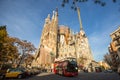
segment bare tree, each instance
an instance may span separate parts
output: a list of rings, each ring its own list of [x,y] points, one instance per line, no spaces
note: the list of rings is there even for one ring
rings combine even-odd
[[[100,0],[62,0],[61,6],[64,7],[65,7],[66,4],[70,4],[71,5],[71,9],[76,10],[77,10],[76,3],[80,4],[81,3],[85,3],[89,1],[91,1],[97,5],[99,5],[103,7],[108,3],[106,2],[110,2],[107,0],[106,1]],[[114,3],[117,3],[117,0],[110,0]]]

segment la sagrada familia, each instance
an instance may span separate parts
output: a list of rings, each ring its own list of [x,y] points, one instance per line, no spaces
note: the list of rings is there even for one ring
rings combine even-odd
[[[93,58],[89,44],[87,36],[86,36],[82,26],[82,24],[80,16],[80,11],[78,12],[79,14],[78,13],[80,24],[80,32],[75,34],[76,33],[73,33],[71,29],[70,30],[69,26],[61,25],[58,24],[58,10],[54,11],[53,12],[52,18],[50,18],[50,14],[48,14],[47,18],[45,20],[44,26],[43,28],[41,37],[39,46],[37,51],[35,55],[35,59],[33,61],[32,65],[35,66],[40,67],[45,66],[49,66],[53,63],[55,59],[62,59],[67,57],[71,57],[76,58],[76,59],[78,63],[78,65],[81,65],[85,67],[89,67],[88,66],[91,62],[93,59]]]

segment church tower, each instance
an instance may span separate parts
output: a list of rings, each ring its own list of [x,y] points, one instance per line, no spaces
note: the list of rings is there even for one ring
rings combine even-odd
[[[76,51],[78,62],[78,64],[88,68],[89,66],[89,65],[93,59],[92,53],[90,47],[87,36],[86,35],[84,30],[83,29],[82,22],[80,14],[80,8],[77,8],[79,21],[80,25],[80,31],[77,35],[76,33],[75,39],[76,37],[76,44],[77,42],[76,47]],[[82,62],[82,63],[81,64],[81,62]]]
[[[59,28],[58,25],[58,10],[54,11],[53,12],[52,18],[50,18],[50,14],[49,13],[46,19],[45,18],[45,23],[43,28],[41,37],[39,46],[37,52],[35,56],[35,60],[33,62],[34,64],[32,65],[40,67],[51,66],[51,65],[54,61],[56,59],[61,59],[69,57],[73,57],[76,58],[77,62],[78,62],[78,66],[83,66],[87,68],[88,68],[90,64],[93,59],[93,58],[89,44],[88,39],[83,29],[82,25],[82,21],[80,15],[80,10],[81,9],[77,8],[79,21],[80,23],[80,32],[75,34],[76,33],[73,33],[71,29],[67,26],[63,25],[59,25]]]
[[[56,10],[57,11],[53,11],[52,19],[50,18],[50,14],[48,14],[47,18],[45,20],[44,27],[43,28],[41,37],[39,46],[36,56],[35,55],[36,58],[33,63],[35,63],[40,66],[47,66],[45,65],[50,66],[51,64],[51,62],[52,64],[57,55],[57,41],[58,27],[58,11]]]
[[[77,62],[79,66],[83,66],[87,68],[88,68],[90,64],[93,59],[93,58],[89,44],[88,39],[86,35],[84,29],[83,31],[82,21],[80,15],[80,10],[81,9],[77,8],[78,13],[78,17],[80,24],[80,32],[76,33],[76,34],[72,32],[68,26],[62,25],[59,26],[59,36],[58,47],[58,51],[59,57],[57,58],[62,59],[69,57],[73,57],[76,58]]]

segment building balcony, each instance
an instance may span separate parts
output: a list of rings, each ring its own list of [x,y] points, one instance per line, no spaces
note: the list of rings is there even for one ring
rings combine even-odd
[[[116,43],[115,45],[116,47],[120,46],[120,43]]]
[[[113,56],[118,52],[110,52],[110,55]]]
[[[116,36],[114,39],[113,37],[113,41],[119,40],[120,39],[120,35]]]
[[[113,65],[117,67],[119,64],[119,62],[117,61],[112,63],[114,64]]]

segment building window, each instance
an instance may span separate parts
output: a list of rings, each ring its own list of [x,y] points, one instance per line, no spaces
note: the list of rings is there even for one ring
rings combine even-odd
[[[115,37],[117,37],[117,34],[115,34]]]
[[[71,56],[71,53],[69,53],[69,56]]]
[[[73,54],[76,55],[76,52]]]
[[[116,60],[119,60],[119,56],[118,57],[117,55]]]
[[[120,52],[120,48],[118,48],[119,53]]]

